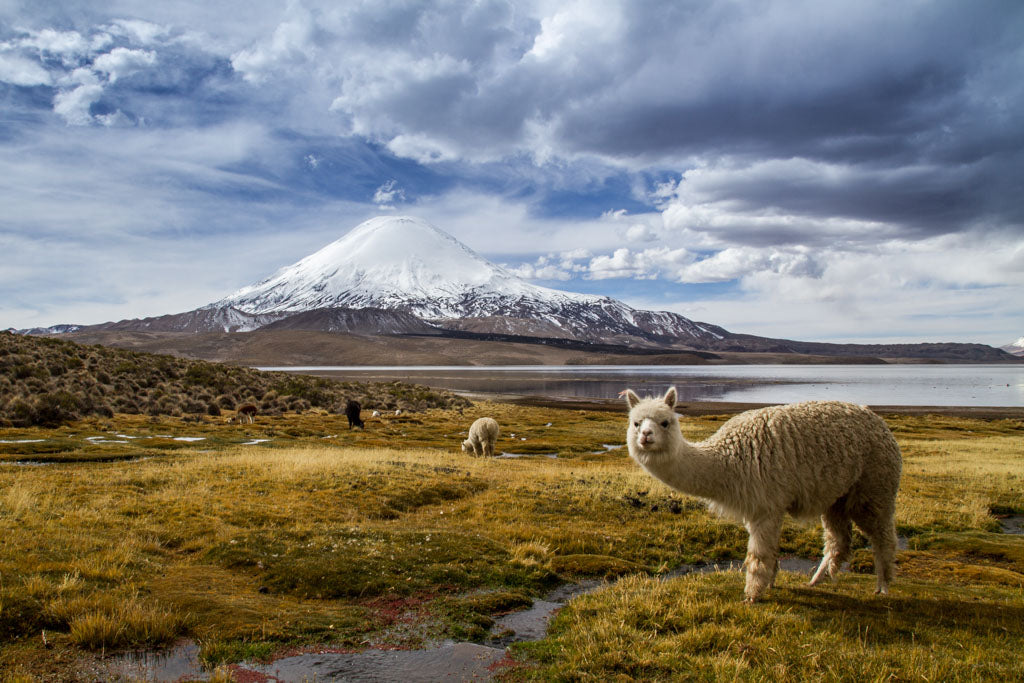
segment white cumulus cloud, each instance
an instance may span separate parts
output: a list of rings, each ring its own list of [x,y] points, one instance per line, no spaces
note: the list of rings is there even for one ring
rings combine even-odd
[[[290,2],[286,11],[286,17],[276,28],[268,41],[259,42],[232,55],[231,62],[234,69],[243,75],[246,80],[253,83],[260,83],[293,66],[303,64],[314,57],[315,47],[312,38],[315,26],[313,16],[300,2]]]
[[[653,279],[662,276],[670,276],[693,260],[694,255],[684,248],[657,247],[636,251],[623,247],[615,250],[611,255],[600,255],[591,259],[588,265],[586,278],[597,280],[616,278]]]
[[[37,62],[14,55],[0,54],[0,82],[4,82],[19,86],[31,87],[41,85],[52,85],[52,79],[51,74]]]
[[[405,194],[403,189],[397,186],[397,181],[392,179],[377,188],[373,197],[373,202],[382,208],[393,208],[393,204],[397,201],[405,201]]]
[[[117,47],[107,53],[98,56],[93,62],[93,67],[96,71],[107,75],[109,83],[114,83],[120,78],[124,77],[143,69],[153,66],[156,61],[156,54],[151,51],[132,49]]]
[[[808,249],[801,248],[786,250],[774,248],[730,247],[702,260],[686,265],[675,273],[674,277],[680,282],[696,283],[719,282],[741,279],[764,273],[772,273],[797,278],[820,278],[823,268],[810,253]]]
[[[93,121],[90,109],[92,104],[99,100],[103,93],[103,86],[96,83],[80,85],[70,90],[58,92],[54,97],[54,112],[63,118],[70,125],[87,125]]]

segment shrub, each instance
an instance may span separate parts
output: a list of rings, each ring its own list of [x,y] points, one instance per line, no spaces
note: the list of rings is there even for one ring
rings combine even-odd
[[[15,366],[12,374],[16,380],[22,380],[34,377],[40,379],[46,379],[51,375],[47,368],[40,366],[27,363]]]
[[[183,398],[180,404],[180,406],[183,412],[193,414],[202,414],[207,412],[208,406],[204,404],[200,401],[189,398]]]
[[[55,426],[78,418],[84,402],[77,396],[67,391],[42,394],[36,401],[34,423],[43,426]]]
[[[22,398],[17,398],[8,403],[6,408],[6,412],[9,418],[15,426],[23,427],[35,424],[35,407]]]

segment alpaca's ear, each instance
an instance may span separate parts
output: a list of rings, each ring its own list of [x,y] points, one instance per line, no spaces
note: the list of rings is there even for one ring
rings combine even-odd
[[[677,402],[677,391],[674,386],[669,388],[664,397],[664,403],[670,408],[674,408]]]
[[[631,409],[637,405],[641,400],[637,394],[630,389],[626,389],[623,393],[625,394],[626,398],[628,404]]]

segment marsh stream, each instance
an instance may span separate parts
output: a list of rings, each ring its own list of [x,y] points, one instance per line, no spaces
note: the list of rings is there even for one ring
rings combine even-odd
[[[543,640],[551,617],[572,598],[598,589],[607,584],[597,580],[561,585],[534,603],[530,608],[499,617],[491,630],[492,638],[489,644],[443,641],[421,650],[399,650],[369,649],[358,652],[333,652],[327,647],[323,651],[283,657],[266,664],[248,662],[238,665],[235,670],[242,680],[298,681],[357,681],[380,682],[486,681],[492,679],[506,656],[506,646],[514,642]],[[137,680],[152,681],[207,680],[211,673],[202,668],[198,658],[199,647],[189,640],[167,651],[130,653],[112,659],[100,680]],[[683,566],[661,577],[667,579],[689,574],[739,570],[742,562],[736,560],[723,563]],[[817,565],[816,561],[797,557],[781,558],[780,569],[809,575]]]

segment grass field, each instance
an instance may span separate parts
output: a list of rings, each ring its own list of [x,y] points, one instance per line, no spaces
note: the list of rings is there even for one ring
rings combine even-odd
[[[576,680],[834,680],[1011,680],[1024,678],[1024,538],[1000,533],[996,514],[1024,514],[1024,423],[939,417],[886,416],[906,458],[896,521],[909,546],[898,554],[900,570],[889,598],[874,596],[870,554],[861,541],[851,569],[834,584],[808,589],[804,578],[785,572],[762,604],[742,606],[742,577],[735,572],[664,579],[660,576],[685,563],[742,557],[747,539],[742,527],[710,516],[699,502],[674,493],[638,470],[623,450],[624,414],[481,403],[465,408],[370,418],[364,431],[349,431],[343,417],[316,411],[260,418],[255,425],[225,425],[221,420],[134,416],[82,420],[57,429],[1,429],[0,434],[0,664],[4,680],[73,680],[104,652],[195,639],[209,667],[319,644],[354,649],[376,646],[416,647],[439,637],[486,641],[494,615],[521,607],[559,583],[592,576],[607,579],[606,587],[574,600],[557,616],[547,640],[513,646],[513,656],[527,663],[500,674],[509,679]],[[478,459],[458,451],[467,426],[480,415],[493,415],[503,426],[497,450],[526,457]],[[809,558],[820,553],[820,528],[789,523],[784,529],[783,552]],[[683,419],[684,433],[697,440],[713,432],[727,416]]]

